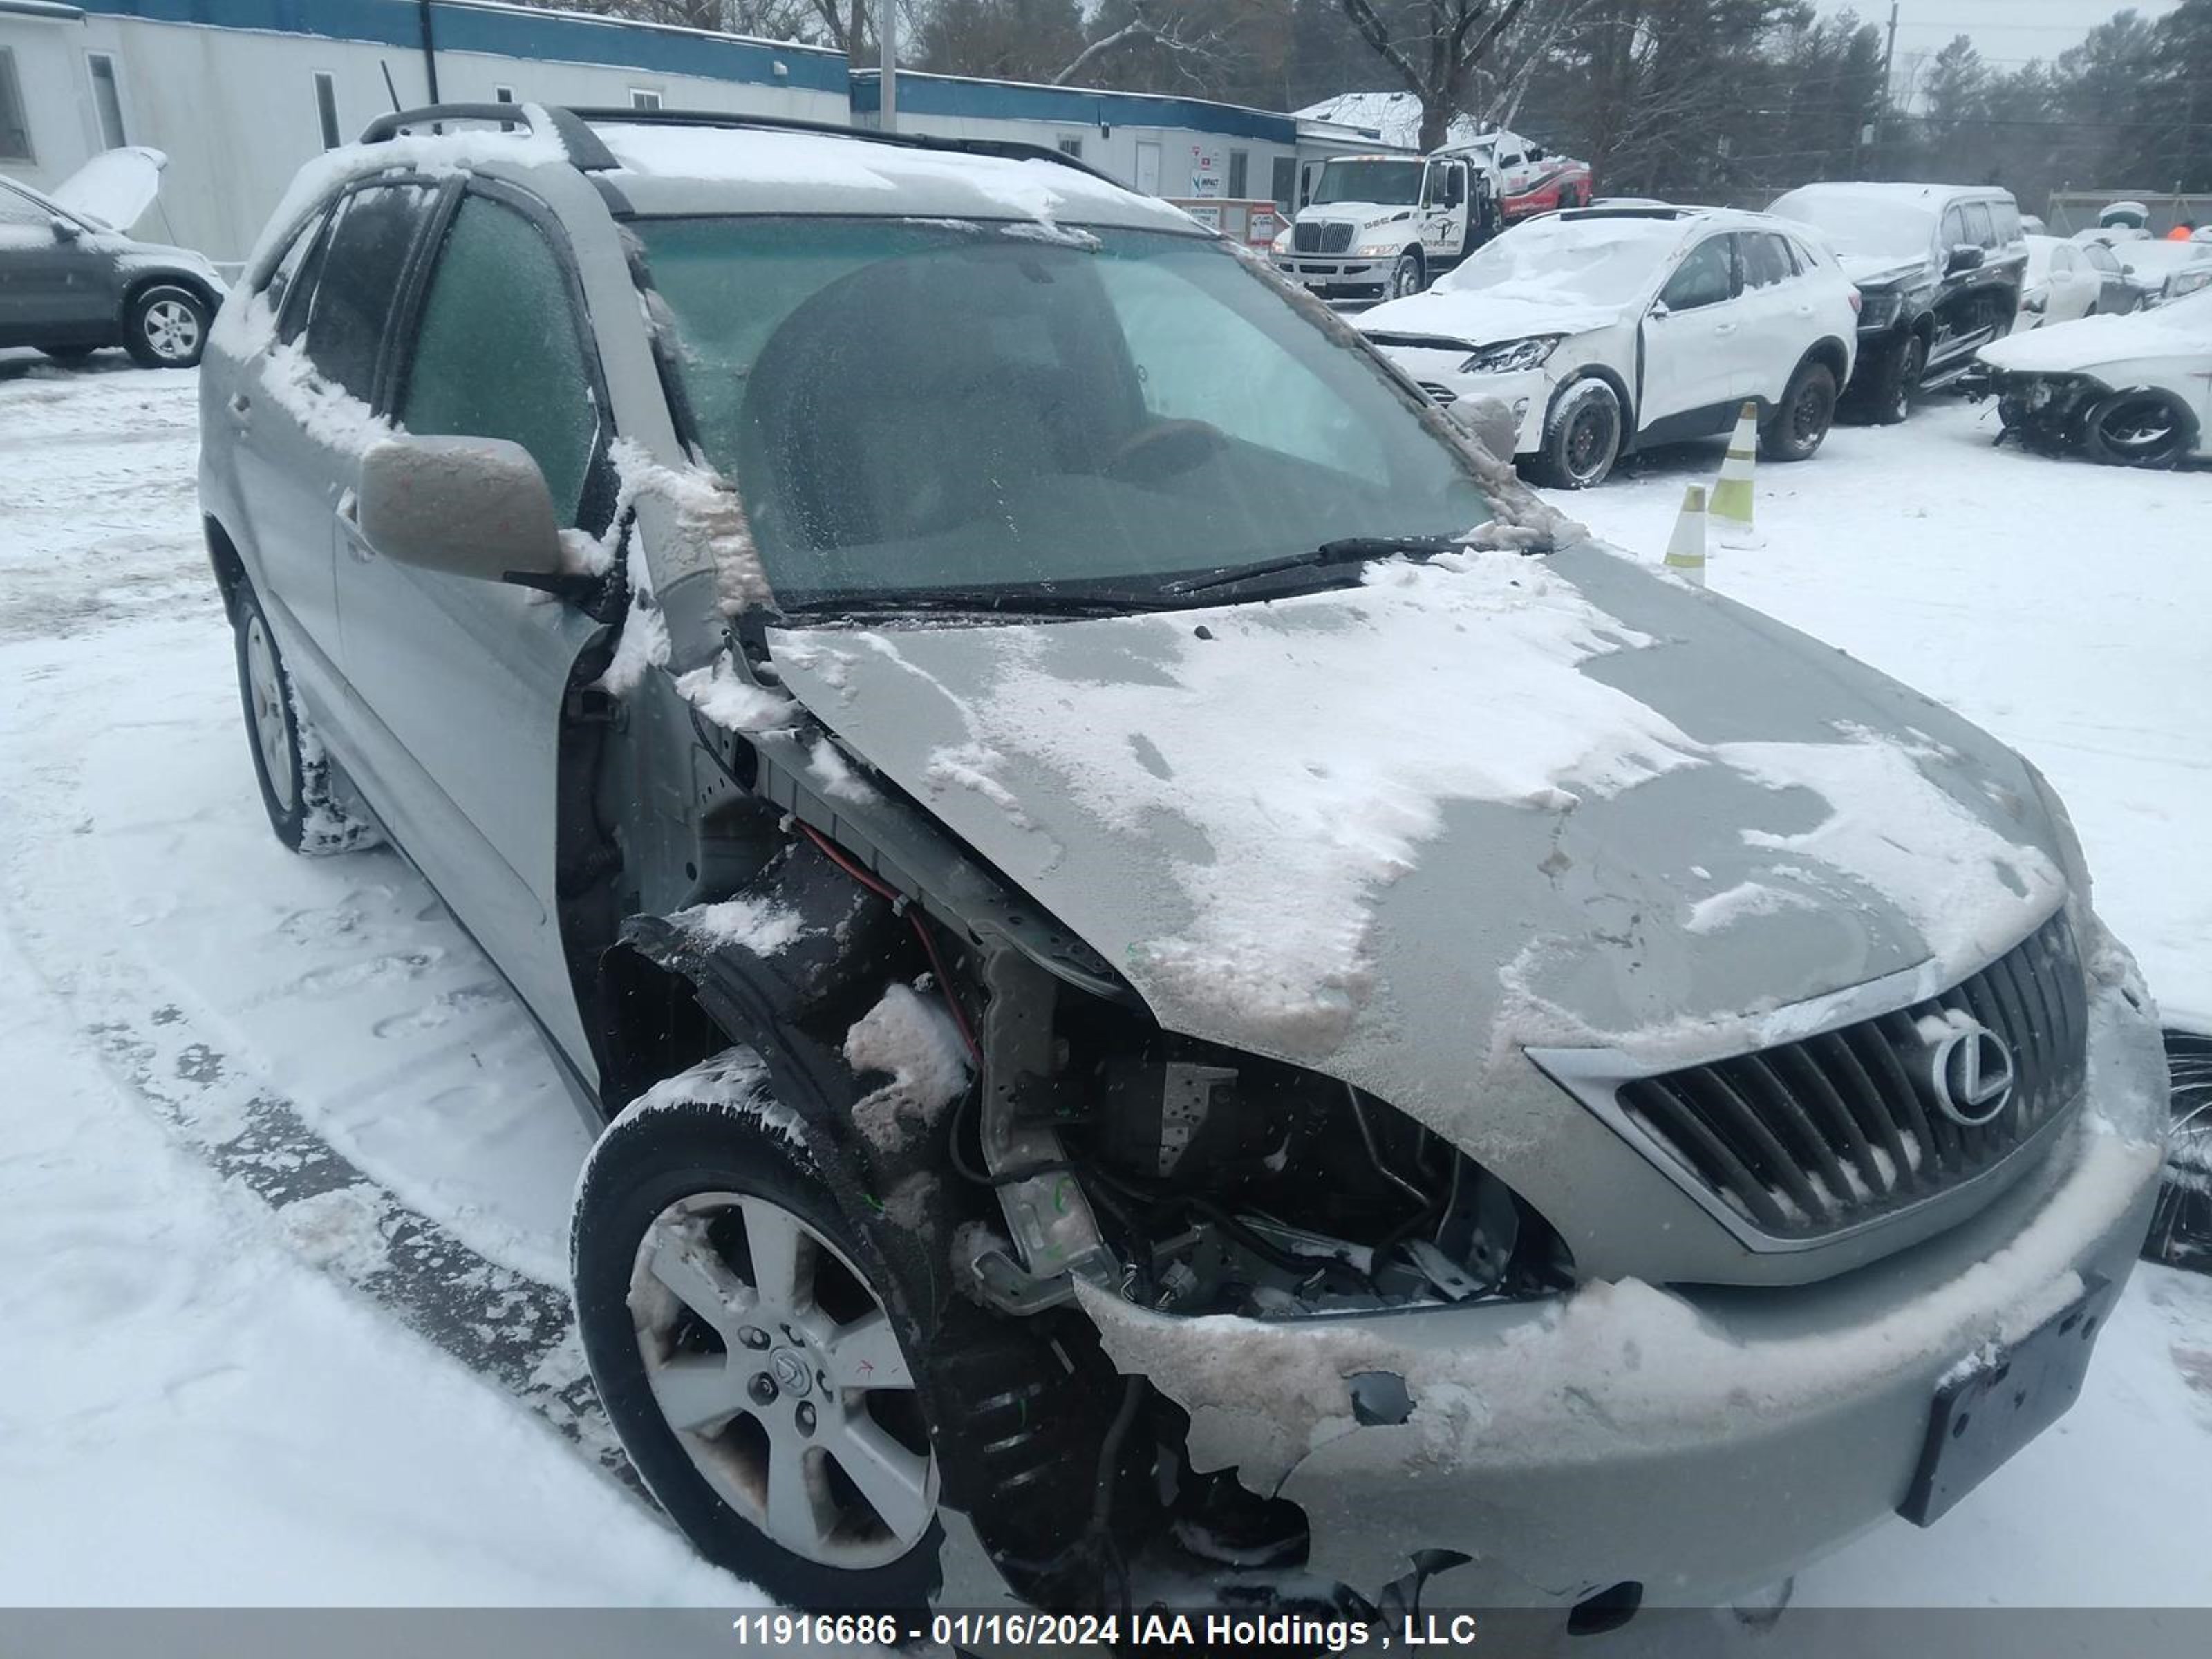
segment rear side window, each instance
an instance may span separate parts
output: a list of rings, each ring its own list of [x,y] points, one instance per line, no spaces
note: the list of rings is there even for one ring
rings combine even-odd
[[[1684,259],[1662,290],[1660,299],[1669,311],[1680,312],[1729,301],[1735,292],[1730,235],[1713,235],[1697,246]]]
[[[599,413],[567,283],[550,243],[520,213],[473,194],[465,198],[447,236],[424,301],[405,390],[397,410],[401,426],[416,435],[469,435],[503,439],[520,444],[539,463],[562,524],[574,525],[599,431]]]
[[[422,186],[374,186],[352,193],[342,203],[318,253],[319,267],[306,321],[305,349],[319,374],[364,401],[371,397],[379,353],[408,253],[433,191]]]
[[[2021,218],[2016,204],[2008,202],[1995,202],[1990,204],[1993,220],[1996,245],[2007,246],[2022,240],[2023,231]]]
[[[1785,282],[1795,274],[1788,246],[1781,236],[1768,232],[1741,233],[1740,239],[1740,250],[1743,264],[1743,285],[1747,289],[1759,289]]]

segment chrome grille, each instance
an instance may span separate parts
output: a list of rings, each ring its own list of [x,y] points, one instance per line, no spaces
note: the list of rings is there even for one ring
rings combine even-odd
[[[1762,1231],[1780,1237],[1816,1237],[1915,1204],[1989,1170],[2063,1113],[2081,1091],[2086,1066],[2087,996],[2076,948],[2063,910],[2011,951],[1935,998],[1795,1042],[1621,1084],[1615,1102],[1628,1121],[1682,1167],[1691,1179]],[[1911,1061],[1923,1048],[1917,1022],[1957,1013],[1996,1033],[2012,1050],[2014,1085],[2004,1108],[1987,1123],[1967,1127],[1936,1108],[1931,1084],[1915,1081]]]
[[[1327,223],[1303,222],[1294,224],[1292,246],[1295,252],[1311,253],[1342,253],[1351,246],[1352,226],[1344,222]]]

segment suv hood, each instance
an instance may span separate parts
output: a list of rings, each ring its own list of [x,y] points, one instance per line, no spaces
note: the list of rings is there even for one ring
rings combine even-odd
[[[1307,1065],[1356,1084],[1462,1142],[1480,1135],[1483,1082],[1530,1044],[1605,1044],[1655,1060],[1757,1045],[1764,1012],[1918,964],[1956,977],[2014,944],[2062,902],[2065,853],[2024,762],[1938,705],[1774,621],[1586,542],[1547,558],[1476,551],[1371,567],[1362,587],[1226,608],[1052,623],[770,631],[783,682],[839,738],[1121,969],[1166,1028]]]
[[[1837,254],[1839,265],[1849,278],[1862,289],[1896,286],[1927,274],[1932,267],[1928,259],[1900,259],[1891,254]]]
[[[1556,293],[1501,291],[1494,289],[1464,292],[1435,289],[1373,307],[1352,319],[1362,334],[1426,337],[1478,347],[1534,335],[1583,333],[1619,322],[1633,307],[1611,307],[1577,302]]]
[[[1350,222],[1358,232],[1373,229],[1392,222],[1411,221],[1414,210],[1407,205],[1340,201],[1318,207],[1310,206],[1300,210],[1293,223],[1322,224]]]
[[[163,151],[131,145],[96,154],[50,192],[50,198],[70,212],[118,232],[127,232],[158,197],[161,174],[168,160]]]

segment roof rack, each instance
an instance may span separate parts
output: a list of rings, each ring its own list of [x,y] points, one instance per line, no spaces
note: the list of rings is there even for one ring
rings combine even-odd
[[[903,132],[889,132],[802,118],[719,111],[576,106],[556,112],[586,124],[658,125],[795,132],[929,151],[1046,161],[1067,167],[1124,189],[1120,181],[1058,149],[1011,140],[951,137]],[[609,168],[620,166],[610,159]]]
[[[366,146],[390,141],[408,131],[422,127],[441,127],[447,123],[496,124],[505,130],[519,126],[535,132],[538,125],[532,112],[542,112],[574,164],[584,170],[611,170],[619,165],[590,127],[566,107],[494,102],[439,104],[380,115],[365,126],[357,142]]]
[[[805,133],[914,149],[1053,163],[1121,187],[1121,181],[1054,148],[1009,140],[958,138],[876,131],[800,118],[714,111],[455,102],[379,115],[363,130],[358,142],[365,145],[387,142],[409,131],[452,123],[489,124],[538,130],[532,110],[540,111],[566,149],[571,162],[583,172],[618,171],[622,165],[592,129],[593,125],[626,125]]]

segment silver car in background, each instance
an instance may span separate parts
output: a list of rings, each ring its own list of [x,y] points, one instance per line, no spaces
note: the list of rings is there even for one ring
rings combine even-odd
[[[1475,447],[1345,323],[1187,217],[1052,152],[708,116],[496,105],[392,116],[302,175],[219,320],[204,374],[201,500],[271,825],[304,853],[393,838],[515,988],[600,1133],[576,1196],[574,1304],[597,1388],[637,1470],[701,1551],[791,1604],[889,1609],[1005,1593],[1052,1607],[1375,1606],[1427,1580],[1428,1604],[1534,1604],[1582,1630],[1765,1584],[1887,1514],[1929,1523],[2068,1406],[2146,1229],[2166,1109],[2159,1035],[2128,956],[2100,924],[2066,814],[2028,763],[1941,706],[1766,618],[1595,544]]]

